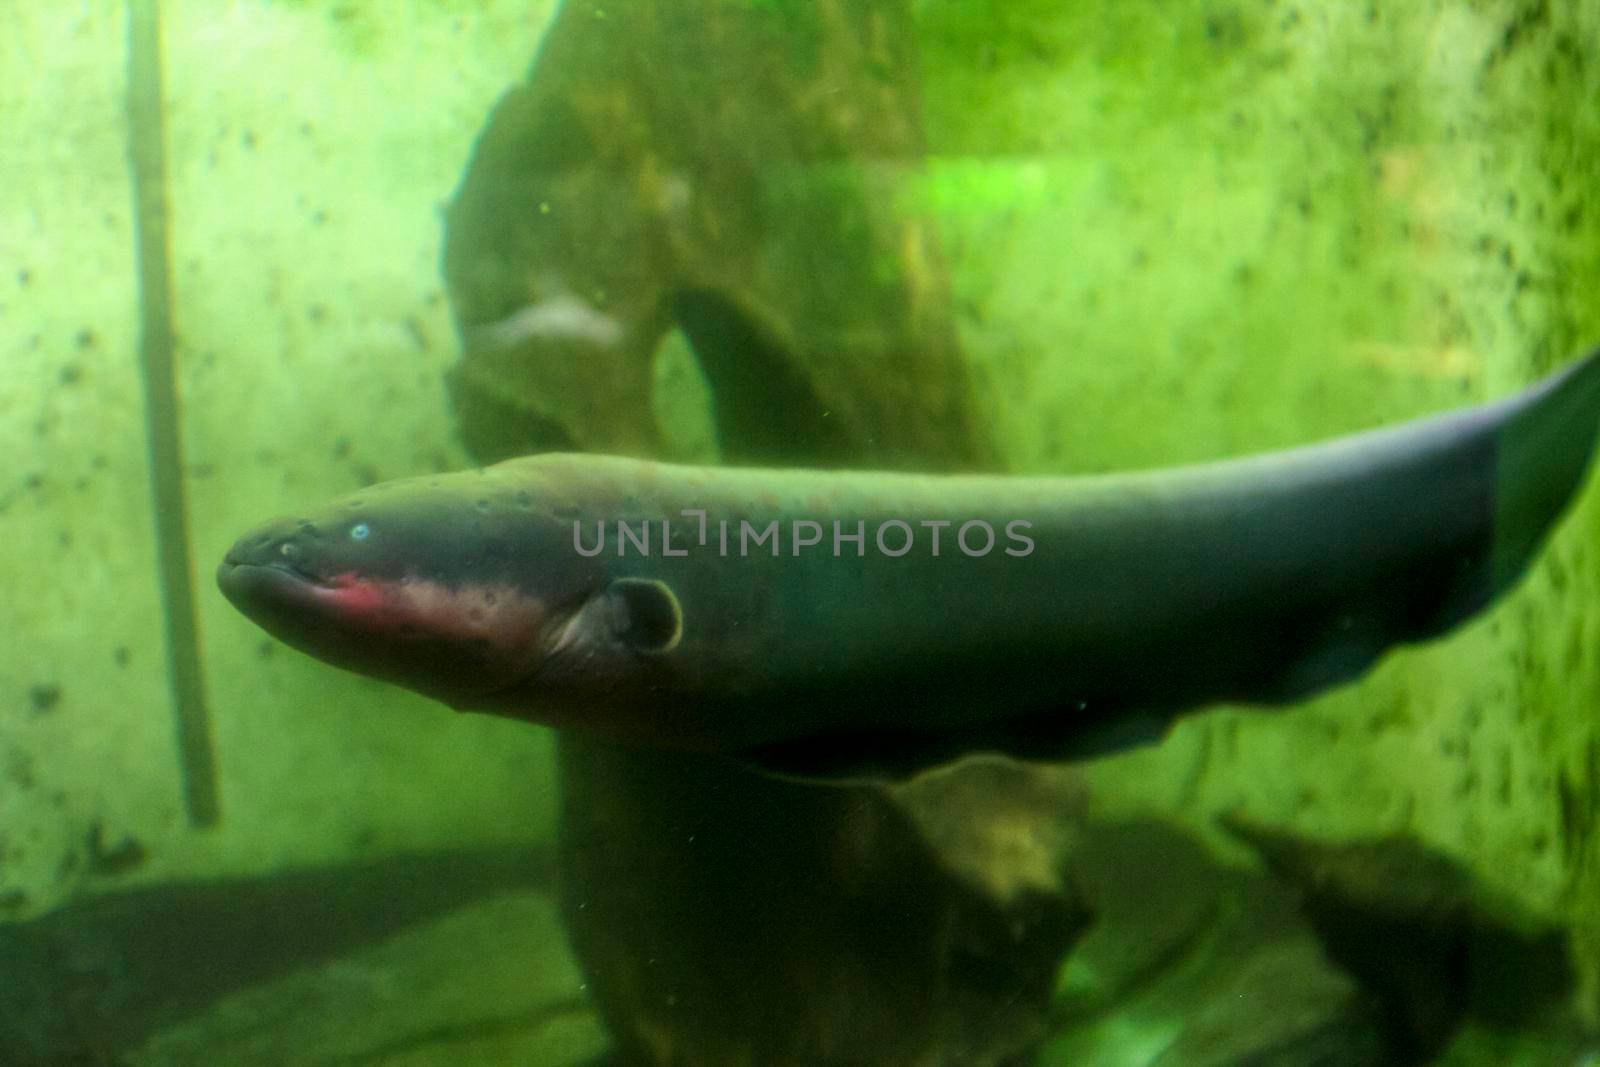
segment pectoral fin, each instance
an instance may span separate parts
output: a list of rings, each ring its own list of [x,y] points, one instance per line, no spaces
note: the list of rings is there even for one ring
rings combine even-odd
[[[621,578],[610,583],[602,594],[609,605],[609,620],[614,636],[624,645],[637,652],[655,654],[668,652],[677,645],[682,636],[683,616],[679,600],[667,584],[655,579]]]

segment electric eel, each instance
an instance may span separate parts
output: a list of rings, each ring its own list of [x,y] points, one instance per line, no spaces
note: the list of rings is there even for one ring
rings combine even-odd
[[[331,664],[396,683],[456,707],[595,732],[629,744],[724,754],[778,774],[823,779],[903,775],[977,751],[1040,759],[1084,758],[1159,739],[1175,716],[1219,702],[1283,706],[1359,676],[1391,647],[1438,637],[1482,610],[1517,582],[1584,479],[1600,424],[1600,350],[1514,395],[1497,401],[1291,450],[1185,467],[1115,475],[1033,477],[691,467],[588,454],[538,454],[475,471],[389,482],[246,534],[228,552],[217,577],[227,599],[277,638]]]

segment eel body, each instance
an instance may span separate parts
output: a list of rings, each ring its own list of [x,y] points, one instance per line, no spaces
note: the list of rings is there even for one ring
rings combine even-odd
[[[1522,575],[1584,479],[1600,424],[1600,351],[1506,399],[1288,451],[1156,472],[1053,478],[683,467],[593,454],[541,454],[470,472],[390,482],[246,534],[228,552],[217,579],[237,608],[282,640],[330,663],[397,683],[463,709],[494,712],[643,745],[723,753],[778,773],[825,778],[904,774],[979,750],[1033,758],[1079,758],[1158,738],[1176,715],[1220,701],[1282,706],[1359,676],[1390,647],[1437,637],[1487,607]]]

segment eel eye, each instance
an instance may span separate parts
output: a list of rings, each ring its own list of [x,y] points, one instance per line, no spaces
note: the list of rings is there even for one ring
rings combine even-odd
[[[352,526],[349,531],[349,535],[352,540],[359,541],[365,540],[370,534],[370,526],[366,523],[362,522]]]

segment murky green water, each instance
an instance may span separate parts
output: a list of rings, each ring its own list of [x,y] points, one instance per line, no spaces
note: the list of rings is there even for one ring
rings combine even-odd
[[[1580,1064],[1598,1055],[1595,813],[1600,802],[1594,488],[1583,482],[1523,577],[1483,613],[1279,712],[1208,701],[1160,740],[1090,760],[967,759],[898,783],[817,784],[674,747],[696,704],[646,722],[642,744],[500,716],[454,715],[428,697],[316,662],[256,629],[219,594],[211,573],[244,531],[376,483],[557,449],[720,465],[1032,475],[1121,473],[1278,450],[1502,397],[1572,362],[1600,338],[1598,5],[1508,0],[1415,3],[664,0],[375,4],[166,0],[160,111],[128,110],[143,78],[123,5],[19,2],[0,47],[0,570],[0,1063],[880,1065]],[[715,648],[763,647],[781,692],[717,705],[817,756],[858,750],[869,719],[888,753],[970,705],[1035,709],[1051,652],[988,639],[1051,585],[932,567],[907,592],[867,565],[856,587],[823,567],[775,578],[707,563],[691,582],[738,593]],[[1517,485],[1557,495],[1555,431],[1497,451],[1392,494],[1394,536],[1297,562],[1294,552],[1352,517],[1308,507],[1283,539],[1240,537],[1192,568],[1162,515],[1120,528],[1104,558],[1149,564],[1059,590],[1065,620],[1113,619],[1121,636],[1062,666],[1063,691],[1104,674],[1143,694],[1211,663],[1267,663],[1306,637],[1291,626],[1250,629],[1204,606],[1236,581],[1267,619],[1270,605],[1425,532],[1472,525],[1439,501],[1489,499],[1485,528],[1505,542]],[[624,585],[632,655],[707,647],[688,573],[647,569],[676,602]],[[534,569],[527,546],[430,535],[427,556],[453,575],[413,621],[423,630],[485,589],[486,561]],[[1453,587],[1424,536],[1410,563],[1361,587],[1392,630],[1442,617],[1424,592]],[[130,138],[160,132],[166,217],[139,211]],[[989,718],[946,750],[1011,748],[1041,732]],[[169,329],[176,407],[165,417],[143,362]],[[1301,569],[1271,597],[1239,575],[1280,556]],[[173,583],[175,530],[186,532],[193,594]],[[623,685],[579,709],[614,719]],[[1480,557],[1439,535],[1439,561]],[[838,503],[825,478],[803,506]]]

